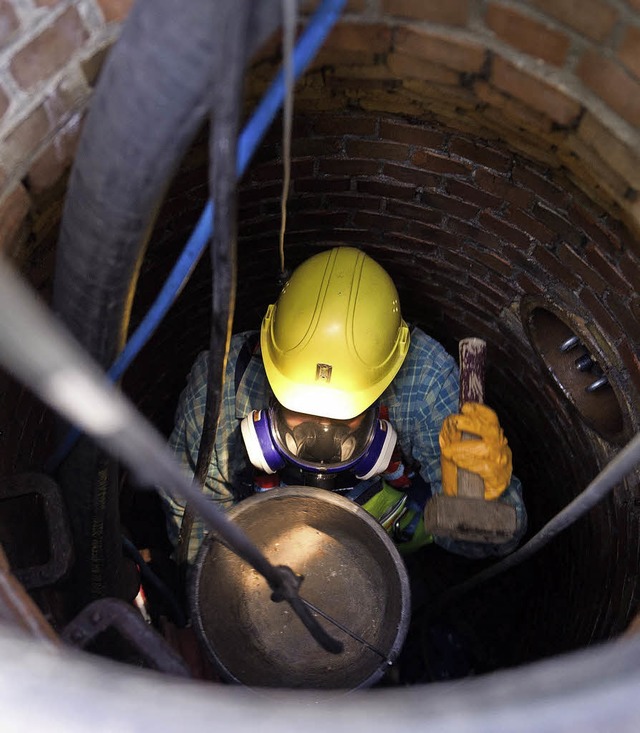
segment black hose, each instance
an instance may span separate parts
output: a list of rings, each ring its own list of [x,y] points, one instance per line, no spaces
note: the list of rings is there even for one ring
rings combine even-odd
[[[124,343],[138,272],[152,224],[170,177],[212,107],[214,86],[228,75],[228,60],[218,51],[226,30],[218,21],[230,4],[221,0],[137,0],[103,68],[82,133],[68,187],[57,249],[53,305],[75,337],[104,369],[110,365]],[[76,608],[99,596],[118,595],[121,556],[117,468],[90,440],[82,439],[61,466],[57,476],[70,516],[76,559],[70,585],[74,590]],[[265,0],[253,4],[249,31],[240,50],[246,59],[280,23],[280,1]]]
[[[217,84],[213,91],[210,140],[210,190],[213,203],[213,234],[210,250],[212,274],[212,310],[205,409],[194,479],[199,486],[205,486],[216,435],[235,306],[237,270],[236,157],[245,65],[244,49],[250,27],[249,22],[253,0],[243,0],[224,6],[218,20],[224,31],[218,50],[221,59],[227,59],[228,69],[224,84]],[[193,509],[187,504],[181,525],[178,547],[178,565],[186,573],[193,520]]]

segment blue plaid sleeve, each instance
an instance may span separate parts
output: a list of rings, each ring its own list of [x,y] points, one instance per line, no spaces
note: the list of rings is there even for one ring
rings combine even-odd
[[[242,469],[245,461],[236,408],[234,373],[239,352],[245,340],[245,334],[240,334],[232,338],[227,364],[214,449],[203,489],[203,493],[211,498],[221,509],[226,510],[235,503],[234,486],[238,472]],[[169,439],[169,444],[176,458],[192,477],[196,467],[206,400],[208,360],[208,352],[201,352],[196,359],[189,375],[188,382],[179,399],[173,430]],[[184,504],[161,491],[167,522],[169,537],[173,545],[176,546],[185,508]],[[197,516],[194,520],[189,549],[189,559],[193,560],[206,534],[206,529]]]

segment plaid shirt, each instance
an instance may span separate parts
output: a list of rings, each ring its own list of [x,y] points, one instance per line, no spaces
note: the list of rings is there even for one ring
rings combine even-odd
[[[414,327],[408,353],[398,373],[379,401],[387,407],[390,421],[396,430],[399,444],[406,457],[420,464],[420,474],[431,486],[432,493],[442,493],[438,436],[444,418],[458,410],[458,369],[454,360],[439,343]],[[215,445],[203,491],[223,509],[227,509],[252,491],[252,473],[241,436],[240,422],[251,410],[268,408],[269,388],[260,354],[251,355],[236,392],[236,365],[243,345],[252,332],[245,332],[232,337],[227,364]],[[207,352],[201,352],[191,370],[187,386],[180,396],[174,428],[169,443],[179,461],[192,475],[195,471],[206,397],[207,367]],[[435,538],[436,543],[454,552],[471,557],[481,557],[508,552],[516,546],[526,529],[526,515],[519,481],[514,477],[500,500],[516,506],[518,518],[517,538],[507,544],[498,546],[452,541],[445,538]],[[171,541],[176,543],[185,506],[163,494]],[[193,559],[206,533],[204,526],[195,517],[188,556]]]

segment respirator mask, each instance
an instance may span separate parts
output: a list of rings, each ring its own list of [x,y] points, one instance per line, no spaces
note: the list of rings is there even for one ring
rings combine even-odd
[[[356,417],[344,420],[311,415],[288,410],[274,399],[267,410],[255,410],[242,420],[241,431],[250,461],[259,470],[269,474],[277,472],[289,466],[311,474],[336,474],[349,471],[359,480],[368,479],[384,471],[390,462],[397,439],[395,431],[388,421],[378,418],[378,406],[374,405]]]

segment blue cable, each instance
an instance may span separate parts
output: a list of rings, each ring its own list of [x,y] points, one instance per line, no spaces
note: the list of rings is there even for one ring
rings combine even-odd
[[[153,304],[108,372],[108,377],[115,382],[121,377],[137,355],[151,337],[187,282],[204,251],[213,231],[213,204],[209,201],[202,213],[186,245]],[[256,110],[238,138],[236,168],[238,179],[243,175],[251,158],[282,104],[285,93],[284,73],[281,69],[272,82]],[[323,43],[340,16],[346,0],[324,0],[313,16],[295,47],[293,54],[294,78],[298,80]],[[50,472],[55,470],[78,440],[81,432],[74,428],[69,431],[61,444],[47,462],[45,468]]]

